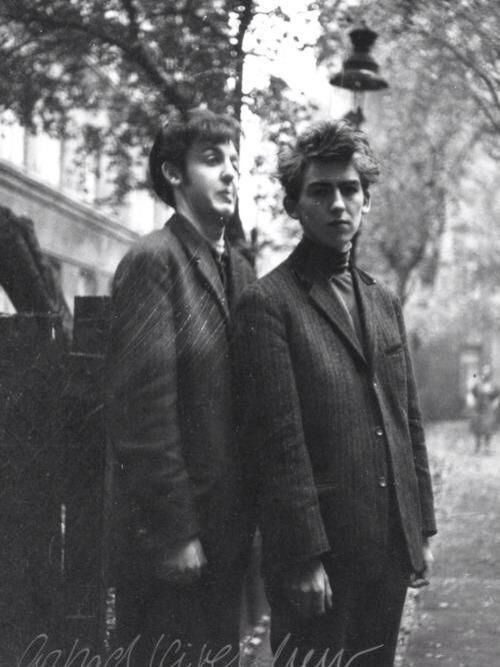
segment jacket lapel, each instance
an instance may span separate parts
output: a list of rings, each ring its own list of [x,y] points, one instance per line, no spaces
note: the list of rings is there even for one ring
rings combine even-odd
[[[347,314],[345,308],[335,296],[331,287],[326,280],[322,280],[313,282],[309,292],[311,299],[315,305],[327,318],[336,329],[352,352],[361,360],[366,364],[366,358],[360,343]]]
[[[200,278],[204,283],[209,291],[211,291],[220,307],[226,321],[229,321],[229,308],[223,284],[215,260],[208,247],[200,250],[194,259],[196,269]]]
[[[214,258],[207,242],[187,220],[176,214],[167,223],[180,240],[199,279],[206,288],[214,297],[220,309],[225,321],[229,323],[229,307],[220,275]]]
[[[356,293],[360,310],[360,315],[365,341],[365,348],[370,368],[374,371],[374,366],[377,353],[376,318],[374,299],[375,295],[374,285],[377,283],[372,277],[355,268],[352,272],[354,288]]]
[[[328,319],[345,343],[351,353],[365,364],[367,360],[361,343],[358,339],[345,307],[335,295],[323,268],[321,253],[317,247],[312,251],[309,243],[302,241],[296,248],[288,260],[291,264],[293,270],[309,292],[309,296],[314,306]]]

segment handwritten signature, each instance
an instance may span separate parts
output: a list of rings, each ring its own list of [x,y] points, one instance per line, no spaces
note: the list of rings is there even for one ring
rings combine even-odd
[[[89,648],[81,645],[80,640],[76,638],[67,656],[62,649],[54,649],[47,651],[48,635],[43,633],[36,636],[29,644],[23,653],[16,667],[132,667],[134,650],[142,637],[138,634],[128,646],[115,648],[112,652],[106,655],[91,652]],[[238,663],[239,655],[230,655],[234,652],[232,647],[228,645],[216,651],[211,650],[205,645],[201,648],[199,658],[195,664],[189,660],[180,640],[175,640],[166,645],[166,637],[162,634],[153,648],[147,667],[230,667]],[[352,656],[344,663],[344,650],[342,649],[333,655],[329,649],[319,652],[311,649],[299,662],[296,647],[286,662],[284,667],[352,667],[359,658],[375,651],[383,646],[379,645],[359,652]],[[286,648],[291,636],[287,635],[276,651],[272,663],[273,667]]]

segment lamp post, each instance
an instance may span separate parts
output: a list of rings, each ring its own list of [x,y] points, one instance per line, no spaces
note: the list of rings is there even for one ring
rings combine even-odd
[[[361,26],[352,30],[349,34],[352,45],[352,51],[344,62],[341,70],[330,78],[330,85],[343,88],[352,91],[353,99],[353,108],[346,114],[345,119],[352,123],[358,129],[365,120],[363,110],[364,96],[366,92],[382,90],[388,87],[388,82],[379,75],[379,66],[370,52],[378,36],[376,32],[362,24]]]
[[[343,117],[358,130],[365,120],[363,109],[365,92],[377,91],[388,88],[388,83],[379,73],[379,66],[370,52],[378,36],[376,32],[370,29],[363,23],[360,27],[354,28],[349,34],[352,45],[352,51],[343,63],[342,69],[330,78],[330,85],[343,88],[352,91],[353,102],[352,109]],[[357,257],[357,251],[361,230],[358,230],[352,241],[351,256],[351,263],[355,265]]]

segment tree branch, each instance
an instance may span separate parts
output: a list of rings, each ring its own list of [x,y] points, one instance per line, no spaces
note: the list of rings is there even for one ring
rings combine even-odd
[[[153,85],[156,86],[166,100],[181,110],[186,108],[188,101],[179,91],[177,87],[171,83],[165,73],[160,71],[155,61],[147,51],[145,45],[137,40],[133,43],[124,38],[120,38],[113,34],[109,30],[105,30],[87,21],[82,17],[82,22],[80,23],[53,15],[42,14],[35,10],[30,10],[27,17],[30,22],[42,28],[48,28],[68,34],[68,30],[91,36],[99,40],[102,44],[117,47],[126,60],[140,66]],[[9,20],[16,22],[20,21],[17,17],[10,15]]]
[[[493,85],[489,76],[475,63],[473,59],[467,57],[456,47],[444,39],[439,37],[424,30],[417,30],[418,34],[446,49],[452,53],[454,57],[464,65],[467,69],[471,69],[485,84],[492,96],[495,106],[500,107],[500,100],[496,89]]]
[[[254,0],[244,0],[243,7],[243,11],[240,16],[240,21],[237,36],[236,50],[237,54],[236,61],[236,76],[235,99],[235,115],[239,120],[241,117],[242,96],[243,75],[243,71],[245,55],[243,48],[243,42],[248,29],[253,19],[255,10]]]
[[[129,32],[131,37],[134,42],[138,42],[139,36],[138,13],[133,0],[121,0],[124,8],[127,14],[129,22]]]

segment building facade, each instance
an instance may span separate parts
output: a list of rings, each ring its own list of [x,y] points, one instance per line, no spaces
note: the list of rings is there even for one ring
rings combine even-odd
[[[75,296],[105,295],[109,293],[110,283],[118,262],[136,238],[163,223],[166,216],[166,208],[145,190],[132,192],[120,207],[111,212],[110,207],[102,204],[111,186],[111,178],[102,167],[98,171],[91,159],[83,160],[77,154],[77,142],[54,138],[42,133],[34,135],[19,125],[7,113],[0,116],[0,205],[9,208],[16,216],[26,216],[32,220],[42,250],[50,262],[61,285],[68,306],[72,309]],[[14,313],[13,306],[2,289],[0,295],[0,312]]]

